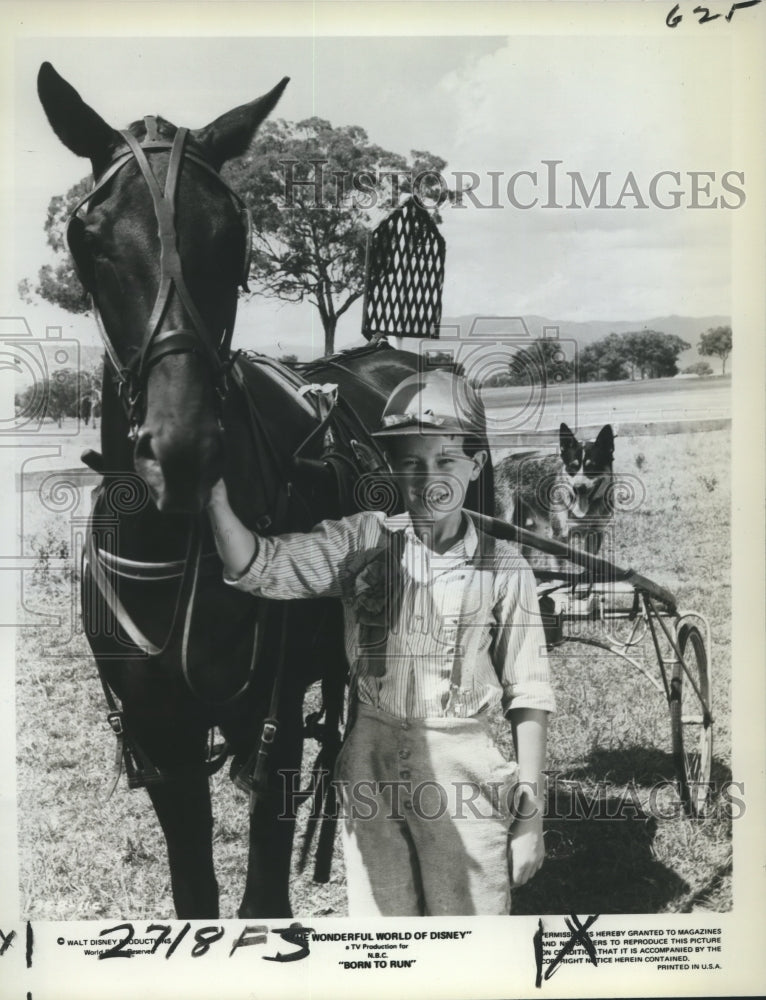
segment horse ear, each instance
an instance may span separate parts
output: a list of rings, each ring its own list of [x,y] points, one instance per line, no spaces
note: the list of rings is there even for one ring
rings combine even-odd
[[[49,122],[55,133],[65,146],[78,156],[87,157],[91,160],[94,174],[98,174],[108,162],[116,145],[121,142],[120,135],[83,101],[77,91],[59,75],[50,63],[45,62],[41,65],[38,75],[38,95]]]
[[[207,159],[218,169],[228,160],[243,154],[247,149],[257,129],[277,104],[290,78],[285,76],[271,91],[249,103],[235,108],[224,114],[202,129],[192,130],[191,134],[202,148]]]

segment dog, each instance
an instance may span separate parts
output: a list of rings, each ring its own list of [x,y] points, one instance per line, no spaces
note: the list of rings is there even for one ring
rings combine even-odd
[[[574,545],[595,556],[601,549],[605,534],[614,514],[612,478],[613,474],[614,436],[610,423],[602,428],[595,439],[581,442],[565,423],[561,423],[559,433],[559,455],[545,455],[535,452],[511,455],[498,464],[496,474],[498,506],[502,516],[512,524],[566,544]],[[522,546],[522,553],[534,568],[551,568],[551,558],[527,546]],[[563,568],[560,560],[553,560],[555,570]]]

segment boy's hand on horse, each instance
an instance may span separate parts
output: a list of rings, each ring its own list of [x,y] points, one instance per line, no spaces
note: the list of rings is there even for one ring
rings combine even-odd
[[[252,562],[257,548],[256,537],[235,514],[230,505],[224,480],[220,479],[213,485],[207,507],[216,548],[224,566],[225,574],[231,579],[236,579],[244,574]]]
[[[229,506],[228,495],[224,479],[220,478],[213,486],[211,490],[210,498],[207,504],[208,508],[216,506]]]

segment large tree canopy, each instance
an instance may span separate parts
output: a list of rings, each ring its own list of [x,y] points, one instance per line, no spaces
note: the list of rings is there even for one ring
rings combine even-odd
[[[691,346],[680,337],[653,330],[643,330],[619,334],[613,333],[586,346],[581,352],[579,369],[580,381],[615,381],[619,380],[670,377],[678,373],[677,361],[680,353]]]
[[[625,357],[631,371],[631,378],[656,378],[673,376],[678,373],[677,360],[680,353],[690,348],[690,344],[678,336],[652,330],[643,330],[624,334]]]
[[[333,351],[337,321],[364,292],[366,233],[408,194],[417,194],[439,223],[438,205],[452,196],[442,176],[447,162],[427,152],[412,150],[409,159],[371,143],[364,129],[357,126],[336,127],[317,117],[294,123],[278,120],[264,123],[249,153],[226,166],[222,174],[249,205],[253,220],[253,251],[250,276],[253,293],[293,302],[310,301],[317,307],[325,333],[325,353]],[[71,312],[86,312],[90,305],[77,278],[66,246],[65,229],[68,215],[91,184],[86,177],[66,193],[51,198],[45,225],[47,240],[56,255],[56,263],[42,266],[35,288],[28,279],[19,284],[21,297],[28,300],[32,291]]]
[[[366,238],[368,231],[409,193],[417,194],[439,223],[438,205],[451,196],[442,177],[446,162],[428,152],[412,150],[409,159],[371,143],[363,128],[356,126],[333,127],[330,123],[317,117],[294,123],[275,119],[264,124],[250,153],[226,168],[226,177],[248,202],[253,218],[253,253],[251,280],[255,293],[293,302],[310,301],[317,307],[325,332],[325,353],[332,353],[337,321],[364,292]]]
[[[53,250],[57,257],[55,264],[45,264],[40,268],[37,285],[33,287],[29,278],[19,284],[19,292],[22,300],[30,302],[32,290],[42,298],[72,313],[86,313],[90,307],[90,302],[77,276],[66,243],[66,224],[71,212],[91,186],[90,178],[85,177],[74,186],[64,195],[56,195],[50,199],[44,227],[48,244]]]
[[[725,374],[726,361],[732,350],[732,330],[730,326],[721,326],[709,329],[701,335],[698,347],[698,353],[703,356],[716,356],[720,358],[722,363],[722,374]]]
[[[58,372],[55,377],[48,377],[25,388],[15,395],[15,407],[17,416],[50,419],[61,425],[63,417],[76,417],[80,415],[82,402],[86,396],[92,401],[101,399],[102,377],[101,365],[97,365],[91,368],[82,370],[64,369]]]

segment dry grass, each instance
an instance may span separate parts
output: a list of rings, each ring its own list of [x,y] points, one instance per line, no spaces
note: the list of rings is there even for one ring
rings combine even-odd
[[[649,805],[650,789],[660,780],[672,778],[668,706],[645,678],[613,658],[581,646],[553,659],[558,708],[549,733],[549,767],[560,774],[546,829],[547,861],[541,873],[513,897],[516,913],[726,910],[731,906],[730,824],[719,795],[704,821],[674,816],[675,792],[666,787],[655,803],[668,818],[634,815]],[[56,656],[46,655],[57,636],[48,629],[29,627],[20,633],[17,662],[19,836],[23,917],[41,919],[156,918],[173,916],[164,844],[144,792],[128,792],[123,780],[108,800],[114,749],[95,669],[83,639],[77,636]],[[714,641],[711,655],[715,728],[713,778],[720,784],[730,778],[730,705],[729,448],[728,431],[660,437],[618,438],[616,468],[641,478],[647,497],[637,510],[618,516],[615,557],[675,591],[681,605],[701,612],[710,620]],[[244,878],[247,810],[246,798],[232,787],[224,771],[214,777],[215,847],[223,916],[235,915]],[[337,851],[331,883],[320,887],[296,871],[290,887],[297,916],[345,914],[343,867]],[[27,609],[69,612],[71,566],[44,565],[24,584]],[[70,530],[63,517],[26,521],[42,549],[53,551]],[[567,819],[579,797],[597,811],[588,819]],[[622,802],[622,819],[597,818],[617,811]],[[499,735],[508,744],[507,726]]]

